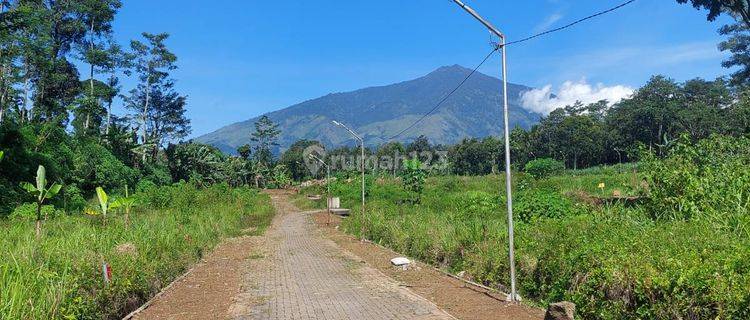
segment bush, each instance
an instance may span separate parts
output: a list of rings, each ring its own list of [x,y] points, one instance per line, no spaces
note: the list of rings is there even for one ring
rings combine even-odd
[[[665,158],[661,159],[652,154],[645,155],[644,173],[648,184],[648,209],[654,219],[679,220],[701,220],[727,230],[740,232],[746,238],[750,233],[750,193],[746,191],[750,189],[750,139],[716,135],[693,144],[685,137],[673,148]]]
[[[527,163],[524,168],[524,171],[533,177],[537,179],[542,179],[561,172],[565,169],[564,163],[550,158],[545,158],[543,159],[539,159],[533,160]]]
[[[144,165],[143,172],[143,177],[140,181],[149,181],[158,186],[163,186],[168,185],[172,183],[172,178],[168,167],[164,165],[158,164],[153,164],[149,163]]]
[[[426,174],[425,170],[422,168],[422,164],[417,157],[416,159],[408,160],[404,161],[404,169],[401,174],[402,179],[405,190],[416,195],[416,199],[418,202],[424,188]]]
[[[36,219],[36,213],[37,205],[34,203],[25,203],[15,208],[8,218],[13,219],[27,220],[32,221]],[[42,206],[41,212],[43,219],[49,219],[54,217],[61,213],[61,212],[51,205]]]
[[[55,201],[67,214],[71,214],[75,213],[82,212],[87,203],[85,198],[83,196],[81,190],[77,186],[73,185],[67,185],[63,187],[61,197]]]
[[[515,200],[514,210],[516,215],[524,222],[529,223],[541,218],[562,218],[577,214],[579,210],[569,199],[562,195],[557,190],[545,189],[533,189],[520,193]]]
[[[133,185],[140,179],[140,172],[127,166],[115,157],[109,150],[95,142],[89,142],[83,141],[75,150],[75,156],[73,160],[73,175],[80,188],[87,191],[92,191],[97,187],[101,187],[107,190],[124,189],[124,185]]]

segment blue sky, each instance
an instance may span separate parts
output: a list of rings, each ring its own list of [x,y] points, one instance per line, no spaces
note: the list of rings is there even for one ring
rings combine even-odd
[[[124,45],[144,32],[167,32],[172,35],[167,44],[178,56],[178,69],[174,73],[180,91],[189,96],[188,114],[192,121],[194,137],[223,126],[333,92],[342,92],[416,78],[444,65],[458,64],[472,68],[489,52],[489,32],[449,0],[365,0],[313,1],[305,0],[249,1],[229,0],[200,1],[182,0],[126,0],[115,22],[116,37]],[[729,73],[719,65],[724,56],[715,46],[723,38],[715,31],[730,20],[725,16],[712,23],[705,20],[705,13],[671,0],[639,0],[624,8],[558,33],[508,48],[509,81],[539,88],[549,86],[553,92],[568,82],[637,88],[655,74],[664,74],[679,80],[701,77],[711,79]],[[513,40],[549,28],[553,28],[619,3],[624,0],[534,0],[522,1],[466,0],[468,4],[484,15]],[[500,59],[495,55],[480,71],[498,77]]]

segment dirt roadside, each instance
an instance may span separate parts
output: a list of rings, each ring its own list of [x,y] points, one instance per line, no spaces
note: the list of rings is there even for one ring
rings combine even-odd
[[[240,294],[247,289],[242,287],[248,270],[257,270],[256,266],[263,254],[261,251],[265,240],[263,236],[245,236],[226,240],[218,246],[189,272],[186,276],[175,282],[159,296],[151,301],[150,305],[144,310],[134,315],[133,319],[165,319],[169,320],[196,319],[221,319],[229,317],[228,313],[231,308],[237,308],[239,303],[253,303],[253,297]],[[240,297],[244,301],[237,301]]]
[[[330,218],[324,211],[313,214],[316,223],[324,234],[346,250],[361,258],[363,263],[369,264],[419,295],[429,300],[458,319],[497,320],[505,319],[524,320],[535,320],[544,319],[545,311],[525,305],[511,304],[504,301],[505,297],[471,285],[443,274],[430,266],[417,262],[405,270],[391,265],[390,259],[402,255],[386,248],[367,242],[361,242],[356,238],[336,229],[342,219],[336,216],[331,217],[331,225],[326,225]]]

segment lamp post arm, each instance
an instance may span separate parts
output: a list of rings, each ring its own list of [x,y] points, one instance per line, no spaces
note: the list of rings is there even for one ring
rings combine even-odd
[[[491,32],[501,38],[504,39],[506,36],[489,22],[482,17],[475,11],[470,7],[465,4],[459,0],[454,0],[452,1],[462,8],[468,13],[485,26]]]

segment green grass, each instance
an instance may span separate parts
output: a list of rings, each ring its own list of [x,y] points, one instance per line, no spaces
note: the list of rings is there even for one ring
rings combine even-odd
[[[655,221],[639,206],[625,207],[621,204],[593,205],[579,201],[571,192],[608,196],[615,188],[622,188],[623,194],[639,194],[637,185],[627,190],[633,179],[633,171],[600,168],[579,172],[568,172],[539,182],[519,174],[514,182],[516,219],[516,251],[519,285],[522,296],[541,304],[566,300],[576,303],[582,319],[746,319],[750,318],[750,241],[719,230],[702,221]],[[428,178],[420,205],[410,205],[398,201],[406,196],[398,180],[386,179],[370,183],[366,219],[359,215],[358,181],[335,183],[332,190],[355,215],[343,221],[343,230],[359,236],[361,223],[366,223],[366,237],[400,252],[454,272],[465,271],[474,280],[505,290],[509,282],[507,230],[503,181],[499,176],[471,177],[446,176]],[[321,193],[321,188],[305,189],[303,193]],[[603,192],[598,186],[602,181],[606,186]],[[521,211],[530,218],[523,222]]]
[[[246,228],[255,227],[260,233],[269,225],[273,210],[268,197],[250,189],[230,189],[222,185],[200,190],[187,184],[152,189],[139,196],[147,205],[131,215],[131,225],[127,228],[119,215],[110,216],[105,227],[100,219],[81,215],[57,217],[44,223],[41,240],[35,240],[33,221],[11,220],[0,222],[0,246],[4,249],[0,256],[0,319],[112,319],[119,318],[136,308],[185,271],[204,254],[225,238],[240,235]],[[113,281],[108,286],[104,283],[101,270],[104,260],[112,267]],[[128,243],[134,245],[136,252],[118,252],[117,246]],[[157,204],[154,199],[171,199]]]

